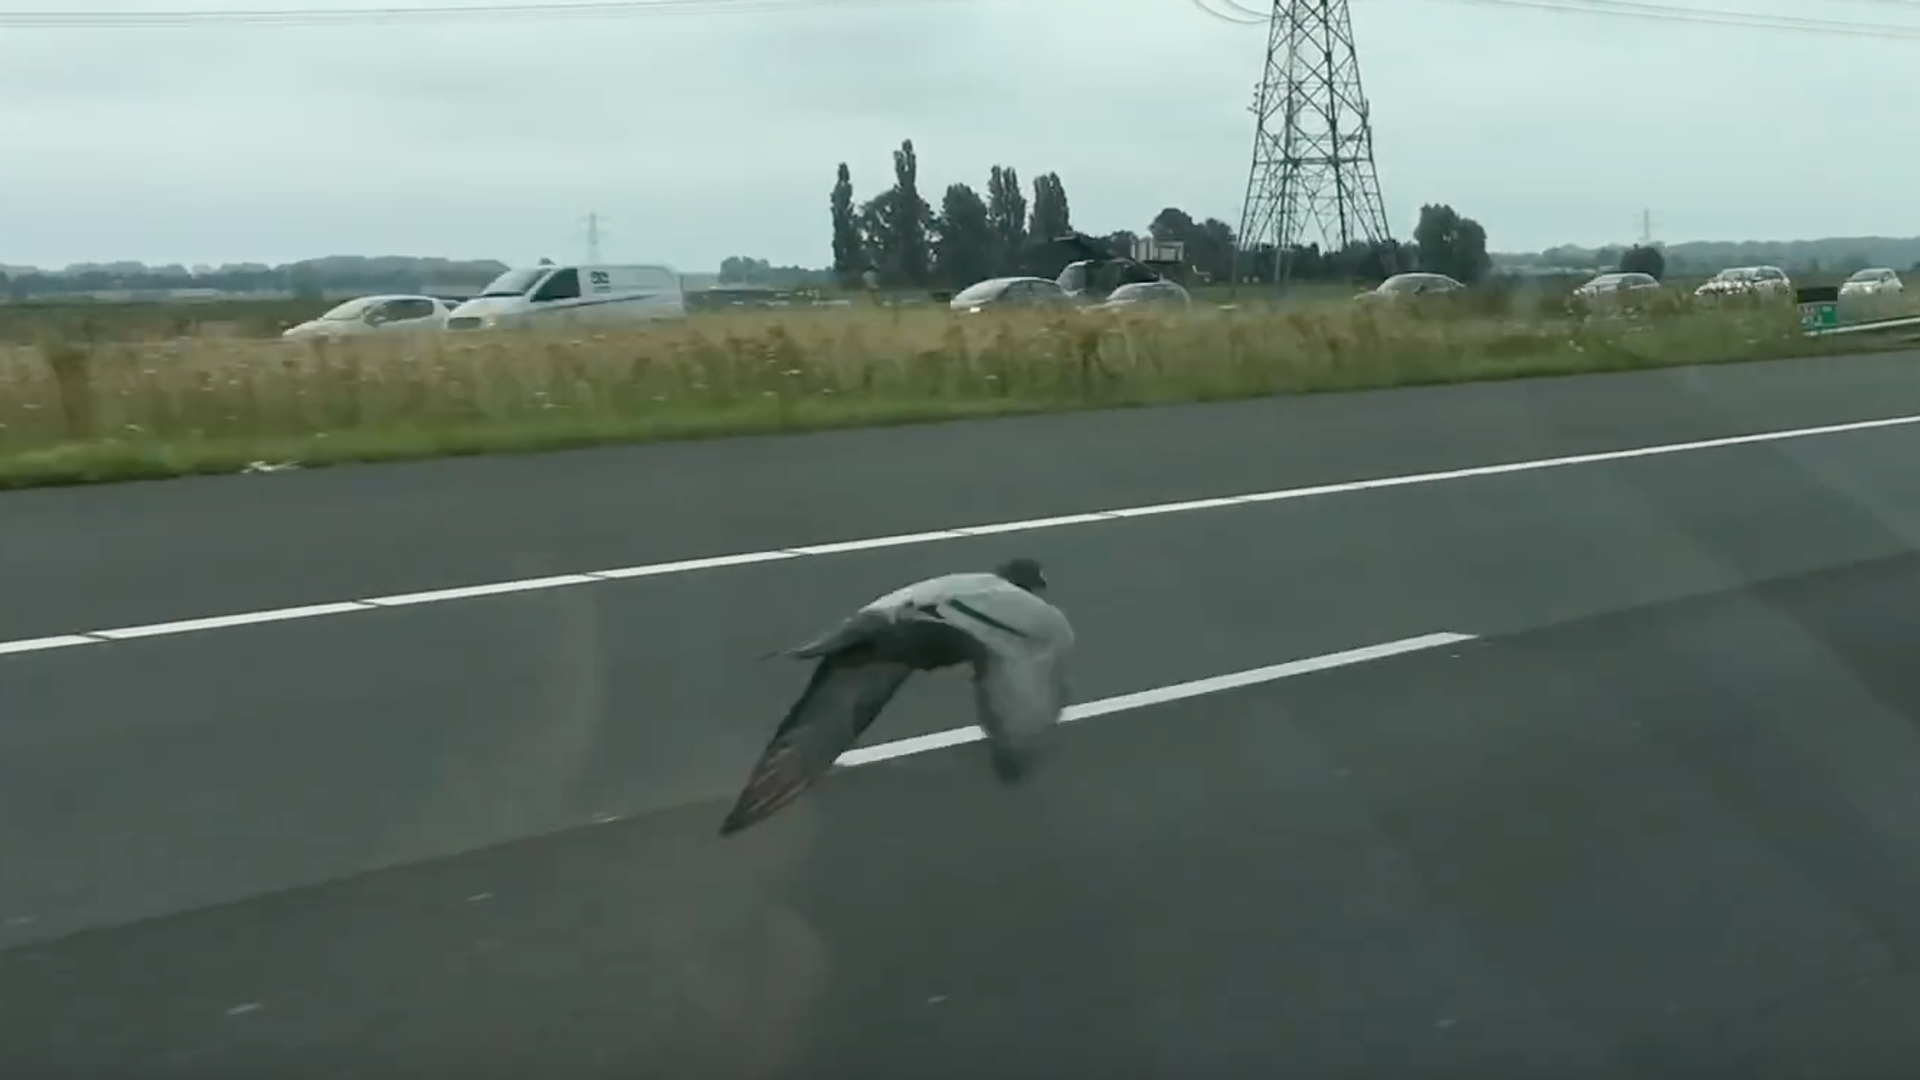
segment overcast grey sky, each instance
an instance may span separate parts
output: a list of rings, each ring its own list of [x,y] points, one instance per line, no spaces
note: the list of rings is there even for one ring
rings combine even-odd
[[[817,266],[829,261],[827,199],[836,162],[848,160],[861,199],[891,183],[890,149],[911,136],[930,200],[955,179],[983,186],[990,164],[1061,173],[1080,229],[1142,228],[1163,205],[1238,222],[1265,31],[1210,19],[1185,0],[906,0],[890,6],[748,15],[657,14],[621,20],[77,31],[0,29],[0,263],[285,261],[327,254],[410,254],[526,260],[582,254],[588,210],[605,215],[605,254],[707,270],[731,253]],[[1913,133],[1920,40],[1871,40],[1403,0],[1353,0],[1362,71],[1372,103],[1381,181],[1396,234],[1410,234],[1420,203],[1443,200],[1483,222],[1497,251],[1631,240],[1647,207],[1666,241],[1920,234]],[[1666,2],[1920,26],[1920,11],[1883,0],[1670,0]],[[0,0],[5,11],[368,6],[377,0]]]

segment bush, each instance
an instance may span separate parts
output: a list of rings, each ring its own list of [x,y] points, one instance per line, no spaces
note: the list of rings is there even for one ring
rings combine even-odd
[[[1665,256],[1658,248],[1637,245],[1626,250],[1620,260],[1619,268],[1621,272],[1644,273],[1658,280],[1665,280]]]

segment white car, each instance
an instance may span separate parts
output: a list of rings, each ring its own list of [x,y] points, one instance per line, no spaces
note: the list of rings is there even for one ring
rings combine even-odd
[[[1904,287],[1902,281],[1894,270],[1887,268],[1872,268],[1858,271],[1849,277],[1840,287],[1839,293],[1841,297],[1881,297],[1902,294]]]
[[[1596,299],[1600,297],[1645,290],[1658,290],[1660,286],[1658,281],[1649,274],[1635,272],[1608,272],[1597,276],[1574,290],[1574,295],[1587,299]]]
[[[406,294],[366,296],[347,301],[316,318],[287,329],[281,337],[290,340],[339,340],[345,337],[415,331],[441,331],[454,306],[438,297]]]
[[[1792,282],[1782,269],[1771,266],[1725,268],[1695,290],[1695,296],[1702,297],[1725,296],[1744,294],[1786,294],[1792,291]]]

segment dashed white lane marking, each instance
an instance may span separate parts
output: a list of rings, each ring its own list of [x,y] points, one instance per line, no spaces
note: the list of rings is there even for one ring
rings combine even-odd
[[[1434,633],[1111,697],[1068,707],[1061,718],[1062,723],[1093,718],[1395,656],[1473,640],[1475,635],[1451,632]],[[984,732],[977,726],[968,726],[846,751],[836,761],[837,766],[852,767],[909,756],[983,740]]]
[[[100,643],[108,639],[75,634],[66,634],[45,637],[5,642],[0,642],[0,655],[41,651],[53,649]]]
[[[0,656],[462,600],[811,557],[1183,513],[1437,483],[1476,478],[1907,426],[1920,423],[1920,414],[1447,470],[1049,517],[859,539],[416,592],[0,642]]]

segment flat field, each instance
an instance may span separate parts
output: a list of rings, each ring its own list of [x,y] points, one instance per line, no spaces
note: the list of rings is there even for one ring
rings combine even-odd
[[[0,488],[232,471],[256,462],[320,464],[927,421],[953,418],[1722,362],[1901,347],[1911,338],[1870,334],[1809,341],[1792,303],[1700,303],[1682,286],[1601,310],[1571,310],[1562,287],[1488,289],[1423,303],[1355,303],[1346,287],[1272,304],[1245,290],[1231,306],[1218,288],[1200,292],[1191,311],[1126,314],[1079,312],[957,315],[931,302],[828,308],[744,308],[700,313],[682,322],[633,328],[561,328],[537,334],[383,336],[326,348],[282,342],[276,331],[326,303],[0,305]],[[1899,304],[1851,316],[1909,311]]]

